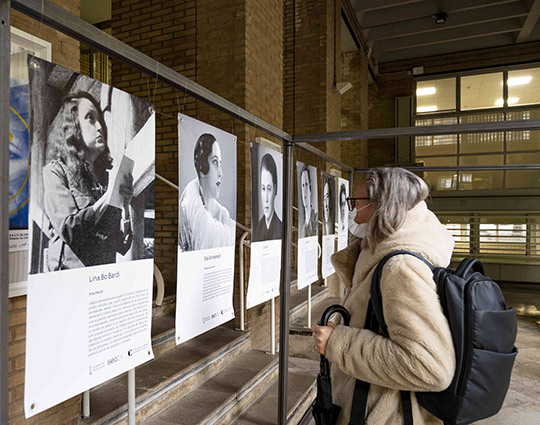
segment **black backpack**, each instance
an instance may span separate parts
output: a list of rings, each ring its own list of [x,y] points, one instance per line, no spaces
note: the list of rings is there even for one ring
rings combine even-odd
[[[450,386],[442,392],[415,392],[419,404],[446,424],[463,425],[494,415],[501,409],[509,385],[512,369],[517,352],[514,345],[517,332],[516,312],[511,308],[507,309],[504,297],[499,286],[484,274],[484,267],[478,259],[467,258],[462,261],[456,270],[434,266],[419,255],[408,251],[395,251],[385,256],[378,265],[373,275],[371,285],[371,295],[364,328],[389,336],[383,314],[380,281],[385,263],[395,255],[412,255],[424,262],[432,271],[444,313],[450,325],[456,356],[456,371]],[[369,384],[357,379],[355,388],[350,425],[363,424]],[[410,392],[402,391],[401,394],[405,425],[413,425]]]

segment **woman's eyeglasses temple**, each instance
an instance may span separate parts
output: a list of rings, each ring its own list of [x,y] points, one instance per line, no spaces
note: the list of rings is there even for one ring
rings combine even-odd
[[[356,200],[368,200],[371,198],[367,197],[347,197],[346,200],[349,211],[353,211],[356,203]]]

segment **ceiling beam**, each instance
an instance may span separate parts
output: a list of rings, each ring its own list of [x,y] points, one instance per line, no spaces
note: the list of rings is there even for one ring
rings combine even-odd
[[[530,10],[519,0],[511,3],[500,5],[496,7],[485,7],[471,10],[456,12],[449,14],[444,24],[436,24],[434,19],[430,16],[409,21],[399,22],[391,24],[374,27],[366,31],[368,42],[377,41],[416,34],[425,33],[431,31],[439,31],[473,24],[477,24],[511,18],[527,16]]]
[[[426,58],[461,52],[475,51],[481,49],[485,49],[513,45],[515,44],[515,35],[511,33],[504,33],[495,35],[468,39],[456,41],[452,43],[440,44],[436,44],[404,50],[395,50],[384,52],[374,53],[374,57],[380,64],[405,60],[418,59],[416,62],[420,63],[422,58]]]
[[[363,12],[398,6],[425,1],[423,0],[357,0],[353,6],[356,11],[365,11]]]
[[[531,8],[521,31],[517,36],[516,43],[520,43],[526,41],[530,36],[540,17],[540,0],[535,0],[531,7]]]
[[[436,44],[447,43],[473,38],[491,36],[498,34],[512,32],[519,32],[522,27],[521,21],[518,17],[504,20],[471,25],[432,32],[426,35],[425,33],[378,41],[374,43],[372,48],[375,53],[397,50],[408,49]]]
[[[418,2],[390,8],[375,10],[368,12],[360,10],[357,14],[363,15],[363,19],[360,22],[363,29],[370,28],[382,25],[428,17],[432,16],[440,12],[445,12],[448,14],[490,6],[497,6],[508,3],[514,2],[516,0],[476,0],[472,3],[471,0],[453,0],[442,6],[437,2],[430,0]]]

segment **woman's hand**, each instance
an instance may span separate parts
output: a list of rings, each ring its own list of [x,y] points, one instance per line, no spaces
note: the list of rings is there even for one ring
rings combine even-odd
[[[312,328],[316,351],[323,355],[327,354],[326,353],[326,348],[328,340],[336,325],[332,322],[328,322],[328,326],[320,326],[316,324],[313,325]]]

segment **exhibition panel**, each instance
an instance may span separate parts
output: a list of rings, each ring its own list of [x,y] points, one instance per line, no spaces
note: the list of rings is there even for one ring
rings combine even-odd
[[[42,177],[32,179],[29,216],[30,228],[30,253],[27,304],[27,338],[25,380],[25,416],[29,417],[137,366],[153,358],[150,336],[153,274],[153,221],[144,219],[153,208],[155,141],[155,113],[151,104],[112,87],[49,62],[30,56],[28,60],[29,70],[31,133],[31,175]]]
[[[234,273],[236,201],[236,140],[235,136],[185,115],[178,114],[179,164],[179,207],[177,296],[176,309],[176,342],[179,344],[228,321],[234,318],[233,297]]]

